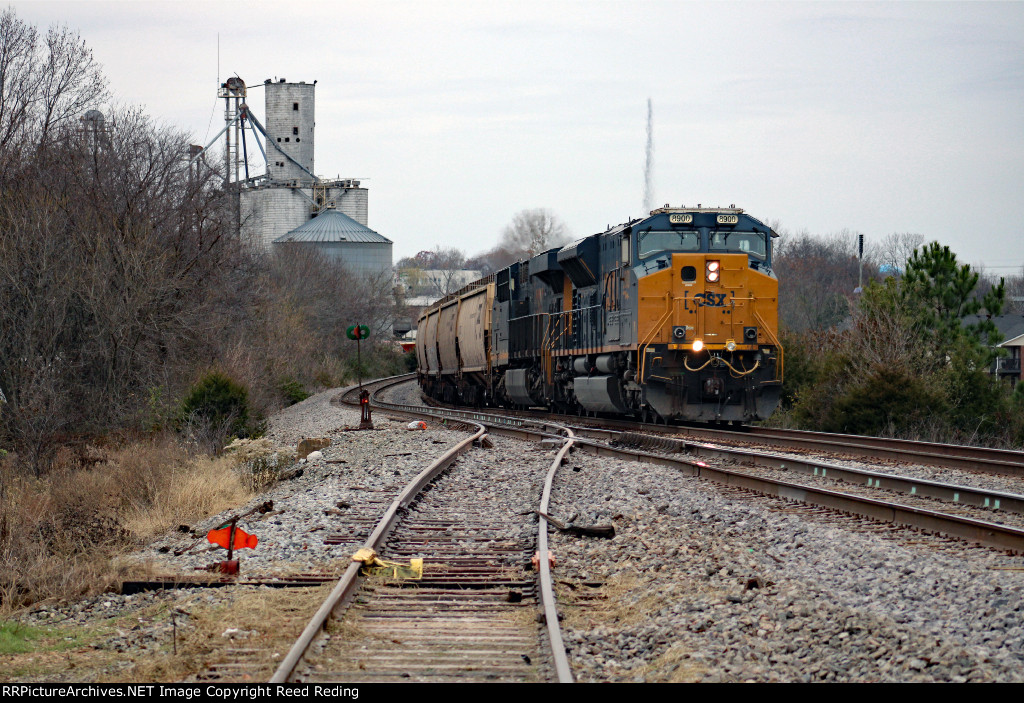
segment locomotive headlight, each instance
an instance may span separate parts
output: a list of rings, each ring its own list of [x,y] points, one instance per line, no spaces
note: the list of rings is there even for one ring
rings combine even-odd
[[[727,341],[726,345],[726,349],[731,352],[735,350],[736,348],[736,342],[731,339]]]
[[[710,282],[717,282],[720,277],[720,261],[715,260],[707,261],[706,268],[706,279]]]
[[[697,339],[693,343],[692,349],[696,352],[700,352],[703,348],[704,344],[701,340]]]

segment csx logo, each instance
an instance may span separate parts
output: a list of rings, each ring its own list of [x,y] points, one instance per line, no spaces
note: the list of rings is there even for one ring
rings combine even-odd
[[[725,303],[726,293],[701,293],[694,296],[694,301],[698,306],[721,307],[725,307]]]

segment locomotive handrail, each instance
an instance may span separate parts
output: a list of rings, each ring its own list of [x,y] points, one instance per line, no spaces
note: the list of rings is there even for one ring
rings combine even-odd
[[[757,311],[752,304],[751,310],[754,317],[766,332],[771,340],[775,345],[778,351],[778,360],[777,369],[778,381],[782,383],[783,377],[783,354],[784,356],[783,346],[767,324]]]
[[[573,323],[559,334],[560,342],[556,347],[561,351],[569,351],[583,349],[597,345],[592,337],[598,327],[603,329],[604,315],[605,310],[602,304],[596,304],[552,313],[542,313],[561,318],[567,318]],[[577,344],[572,344],[567,336],[571,331],[576,332],[587,337]],[[582,318],[584,314],[593,315],[594,311],[598,313],[598,319],[591,324],[584,325]],[[555,348],[555,343],[553,339],[551,348]]]
[[[639,382],[643,383],[645,376],[644,376],[646,357],[645,353],[646,349],[650,344],[654,337],[661,328],[664,323],[672,313],[674,308],[674,304],[669,304],[668,308],[663,316],[654,326],[647,340],[640,344],[638,348],[638,353],[640,357],[640,371]],[[669,294],[666,294],[666,302],[669,302]]]

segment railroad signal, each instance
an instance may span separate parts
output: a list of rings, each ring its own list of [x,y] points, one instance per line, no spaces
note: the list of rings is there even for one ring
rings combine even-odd
[[[359,388],[362,396],[361,361],[361,340],[369,337],[370,331],[368,326],[360,324],[356,324],[348,327],[346,331],[348,338],[357,341],[357,371]]]
[[[361,420],[360,421],[359,430],[365,430],[374,429],[369,402],[369,392],[363,388],[360,393]]]
[[[358,340],[369,338],[370,333],[369,326],[357,324],[347,327],[346,334],[349,339]]]

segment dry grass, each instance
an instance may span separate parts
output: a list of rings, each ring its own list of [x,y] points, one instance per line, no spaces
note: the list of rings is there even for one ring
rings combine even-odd
[[[139,683],[177,681],[195,677],[216,664],[237,662],[246,666],[237,673],[237,681],[266,681],[335,584],[328,583],[318,587],[291,589],[246,588],[237,590],[230,596],[213,605],[201,602],[185,603],[178,606],[190,613],[188,624],[179,626],[176,655],[173,642],[165,642],[157,652],[136,658],[113,678],[107,680]],[[240,640],[223,636],[229,628],[245,633]],[[251,650],[242,654],[238,649]]]
[[[238,462],[230,456],[189,458],[169,456],[163,464],[144,464],[137,455],[129,455],[116,465],[122,474],[127,470],[138,483],[133,491],[126,493],[121,511],[126,529],[141,538],[159,534],[179,524],[191,524],[204,517],[243,503],[253,495],[244,476],[237,471]]]
[[[560,584],[557,596],[560,607],[565,606],[567,624],[587,628],[598,624],[613,627],[652,617],[664,604],[663,597],[651,592],[652,580],[641,576],[638,572],[629,570],[614,574],[599,590],[600,599],[588,599],[584,601],[576,597],[575,592]]]
[[[192,456],[172,439],[162,439],[105,451],[103,458],[84,469],[75,454],[60,453],[52,471],[39,480],[31,477],[13,454],[0,460],[0,613],[48,598],[70,598],[107,589],[127,574],[115,557],[138,546],[143,540],[181,524],[187,524],[242,503],[251,498],[253,480],[249,465],[230,455],[221,457]]]
[[[707,671],[706,666],[691,659],[692,649],[683,643],[674,643],[652,663],[639,669],[634,673],[644,676],[648,682],[675,683],[696,683],[702,680]]]
[[[174,599],[162,599],[143,608],[112,616],[106,612],[94,612],[87,622],[72,625],[62,624],[33,627],[0,623],[0,681],[109,682],[149,683],[193,680],[223,662],[243,665],[229,681],[266,681],[334,584],[329,583],[320,587],[289,589],[239,587],[194,593],[179,591]],[[236,638],[224,636],[228,629],[241,631]],[[13,632],[7,643],[4,638],[5,629]],[[170,625],[172,616],[176,623],[176,634]]]

